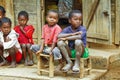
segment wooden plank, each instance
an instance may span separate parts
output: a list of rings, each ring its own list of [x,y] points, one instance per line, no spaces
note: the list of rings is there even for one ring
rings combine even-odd
[[[37,33],[37,43],[39,44],[41,39],[42,29],[41,16],[40,12],[41,14],[41,8],[40,10],[41,6],[40,8],[41,3],[40,5],[40,0],[37,0],[37,4],[36,2],[37,8],[37,27],[36,25],[37,29],[36,31]]]
[[[13,0],[7,0],[9,1],[5,0],[5,5],[6,3],[5,7],[6,11],[6,16],[10,18],[12,22],[12,27],[14,27],[15,26],[14,21],[14,11],[13,4]]]
[[[0,5],[4,7],[6,11],[6,17],[9,17],[11,19],[12,23],[12,28],[14,25],[14,13],[13,4],[13,0],[7,0],[9,1],[5,0],[0,0]]]
[[[87,19],[88,19],[85,26],[86,26],[86,29],[88,29],[91,22],[96,11],[99,3],[101,1],[99,0],[95,0],[91,7],[89,14]]]
[[[89,29],[87,31],[87,41],[89,42],[100,43],[104,44],[108,44],[112,43],[111,40],[112,40],[111,37],[112,32],[111,31],[111,23],[110,10],[111,10],[110,6],[111,8],[110,4],[110,0],[107,0],[103,1],[105,0],[100,0],[99,2],[99,6],[98,4],[97,7],[96,11],[95,11],[91,21],[89,25]],[[88,19],[88,17],[91,13],[90,14],[91,10],[91,7],[96,0],[82,0],[83,4],[82,3],[83,7],[83,18],[84,16],[83,21],[83,25],[87,25],[84,23],[87,23]],[[107,16],[106,14],[107,12]]]
[[[5,0],[0,0],[0,5],[4,7],[5,7],[6,3],[5,5]]]
[[[108,35],[104,34],[96,33],[87,33],[88,37],[88,38],[99,39],[105,40],[109,40],[109,39]]]
[[[109,39],[109,43],[107,44],[112,44],[112,37],[111,24],[111,3],[110,5],[111,0],[102,0],[103,10],[102,8],[103,12],[102,10],[103,17],[102,15],[103,19],[102,21],[103,21],[102,31],[103,29],[102,33],[107,35]],[[107,2],[107,6],[106,4]]]
[[[119,44],[120,38],[119,39],[120,35],[120,30],[119,32],[120,28],[120,23],[119,25],[120,21],[120,1],[118,0],[116,0],[115,4],[116,4],[115,8],[116,8],[115,14],[116,20],[115,19],[116,24],[115,22],[116,26],[115,37],[115,44]]]

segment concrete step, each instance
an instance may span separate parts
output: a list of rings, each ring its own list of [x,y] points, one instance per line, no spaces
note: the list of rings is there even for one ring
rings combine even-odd
[[[15,68],[7,68],[7,66],[1,67],[0,68],[0,80],[97,80],[107,72],[107,70],[103,70],[93,69],[91,70],[91,74],[89,75],[86,74],[84,78],[82,79],[79,78],[78,74],[73,73],[69,72],[67,75],[67,77],[64,77],[62,73],[63,72],[55,72],[55,76],[53,78],[49,78],[48,75],[49,74],[43,73],[43,75],[41,75],[41,76],[36,73],[37,71],[37,66],[35,65],[31,67],[32,66],[28,67],[27,67],[23,65],[19,65]]]
[[[89,49],[90,55],[92,58],[92,68],[97,69],[109,69],[111,63],[112,63],[120,59],[120,50],[118,49],[102,49],[98,48],[100,49]]]

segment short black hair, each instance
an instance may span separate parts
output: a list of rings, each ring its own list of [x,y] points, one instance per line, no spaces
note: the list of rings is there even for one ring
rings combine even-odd
[[[0,10],[2,11],[3,15],[5,15],[6,11],[4,7],[2,6],[0,6]]]
[[[0,28],[3,24],[4,23],[10,23],[10,27],[12,23],[11,20],[7,17],[3,17],[0,21]]]
[[[68,18],[71,19],[71,18],[75,12],[76,13],[82,14],[80,10],[72,10],[69,14]]]
[[[50,10],[47,12],[47,16],[50,12],[53,12],[57,14],[59,18],[59,15],[57,10]]]
[[[27,19],[29,16],[29,14],[25,11],[21,11],[18,13],[18,17],[20,17],[22,15],[26,17]]]

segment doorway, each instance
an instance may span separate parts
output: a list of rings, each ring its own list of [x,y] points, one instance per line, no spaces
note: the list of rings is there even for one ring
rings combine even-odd
[[[45,17],[45,16],[47,12],[47,11],[52,9],[53,10],[59,10],[59,1],[63,1],[61,0],[45,0],[45,10],[44,19]],[[82,12],[82,0],[71,0],[72,2],[72,10],[78,9],[79,10]],[[69,25],[68,19],[65,17],[59,17],[59,22],[58,23],[61,27],[62,28],[63,28]],[[65,1],[71,1],[69,0],[62,0]],[[68,6],[69,6],[69,5],[68,4]]]

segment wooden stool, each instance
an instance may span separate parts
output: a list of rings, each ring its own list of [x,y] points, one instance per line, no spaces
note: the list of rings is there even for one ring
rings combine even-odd
[[[89,76],[90,72],[90,71],[92,67],[91,62],[91,57],[86,57],[88,58],[80,58],[80,72],[79,77],[82,78],[84,77],[85,71],[87,71]],[[67,74],[67,72],[64,72],[65,77]],[[71,60],[75,60],[75,58],[71,58]],[[87,65],[86,67],[85,65],[85,61]]]
[[[38,67],[38,72],[36,72],[40,75],[43,73],[41,72],[45,72],[49,73],[49,77],[54,77],[54,63],[53,56],[51,55],[52,56],[41,53],[39,53],[37,56],[38,62],[37,69]],[[47,57],[49,60],[49,70],[45,70],[47,69],[45,68],[43,63],[45,62],[42,60],[42,57]]]

